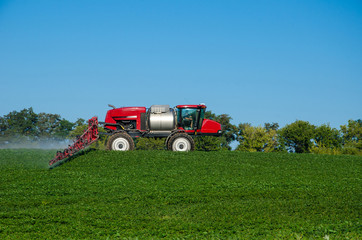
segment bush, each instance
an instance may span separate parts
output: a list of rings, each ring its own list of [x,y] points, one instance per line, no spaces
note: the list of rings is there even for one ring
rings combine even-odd
[[[165,148],[165,138],[139,138],[135,141],[136,149],[141,150],[164,150]]]
[[[342,154],[354,155],[358,155],[362,156],[362,151],[356,147],[352,145],[345,145],[342,150]]]
[[[339,148],[334,148],[326,147],[322,145],[317,146],[316,144],[316,146],[312,146],[310,149],[310,152],[316,154],[323,154],[334,155],[338,155],[342,154],[342,150]]]
[[[216,151],[221,150],[223,149],[222,145],[223,141],[223,139],[225,143],[224,137],[203,136],[202,136],[201,136],[194,138],[195,142],[195,149],[199,151]],[[227,150],[227,147],[225,147],[223,148]]]

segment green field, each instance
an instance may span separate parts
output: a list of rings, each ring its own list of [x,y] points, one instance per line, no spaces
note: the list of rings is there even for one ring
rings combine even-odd
[[[362,239],[361,211],[362,193],[361,184],[362,156],[336,156],[304,154],[278,154],[227,152],[196,152],[184,153],[164,151],[149,151],[115,152],[90,150],[68,162],[51,170],[47,169],[47,161],[54,157],[55,151],[41,150],[0,150],[0,239],[148,239],[152,238],[187,239]]]

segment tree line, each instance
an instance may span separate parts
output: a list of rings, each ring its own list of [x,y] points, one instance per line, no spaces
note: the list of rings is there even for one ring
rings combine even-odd
[[[349,120],[347,124],[340,126],[340,129],[333,128],[328,124],[323,124],[319,126],[315,126],[307,121],[298,120],[281,128],[278,123],[265,123],[264,126],[253,126],[249,123],[241,123],[237,125],[230,124],[232,119],[228,114],[217,115],[207,110],[205,117],[219,122],[222,126],[223,133],[221,137],[210,137],[208,136],[195,138],[196,150],[210,151],[227,150],[232,150],[231,146],[233,142],[238,141],[235,151],[256,152],[282,152],[305,153],[330,154],[347,154],[362,155],[362,120]],[[64,139],[71,139],[78,135],[82,134],[87,125],[85,120],[80,118],[76,122],[71,122],[63,118],[59,114],[39,113],[35,113],[31,107],[20,111],[13,111],[6,115],[0,117],[0,147],[5,147],[13,143],[18,143],[26,141],[36,142],[49,141],[64,141]],[[136,140],[137,149],[164,149],[164,139],[155,139],[141,138]],[[100,148],[107,138],[103,137],[96,145]]]
[[[40,113],[38,114],[34,112],[32,108],[28,108],[20,111],[13,111],[4,116],[0,117],[0,147],[4,148],[11,145],[25,143],[39,143],[53,141],[63,141],[69,137],[71,132],[75,129],[85,124],[85,119],[79,119],[73,123],[63,118],[58,114]]]

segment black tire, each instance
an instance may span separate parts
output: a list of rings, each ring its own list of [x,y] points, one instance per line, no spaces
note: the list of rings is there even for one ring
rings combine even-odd
[[[195,148],[195,143],[192,137],[185,133],[178,133],[170,137],[170,138],[167,143],[167,149],[173,151],[193,151]]]
[[[108,150],[123,151],[129,151],[134,150],[135,146],[134,142],[132,138],[129,134],[125,133],[118,133],[114,134],[108,139],[107,144],[107,148]]]

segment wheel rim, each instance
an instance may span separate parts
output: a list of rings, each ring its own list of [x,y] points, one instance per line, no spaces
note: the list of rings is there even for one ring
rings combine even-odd
[[[174,140],[174,141],[172,145],[173,151],[190,151],[191,147],[191,146],[190,142],[185,138],[181,137]]]
[[[128,141],[124,138],[118,138],[114,140],[112,144],[112,150],[121,151],[125,151],[129,150],[130,146]]]

